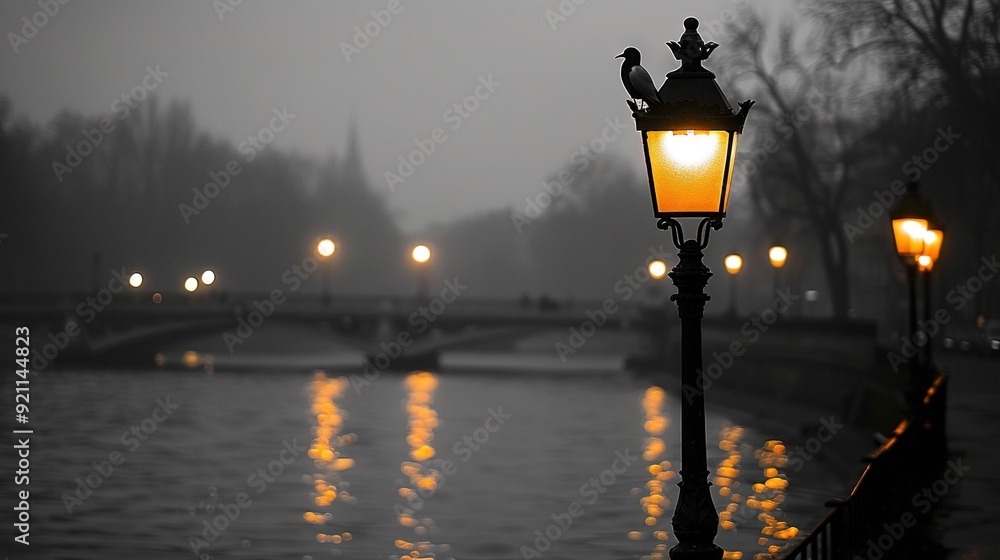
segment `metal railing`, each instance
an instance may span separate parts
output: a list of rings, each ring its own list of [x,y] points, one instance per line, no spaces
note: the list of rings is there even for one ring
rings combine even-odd
[[[898,425],[890,437],[869,456],[864,459],[868,464],[847,499],[831,499],[825,504],[833,509],[805,538],[777,556],[784,560],[837,560],[864,557],[867,550],[885,534],[887,525],[897,523],[911,508],[910,498],[931,480],[939,476],[946,457],[945,423],[947,392],[947,374],[937,371],[938,376],[925,393],[921,407]]]

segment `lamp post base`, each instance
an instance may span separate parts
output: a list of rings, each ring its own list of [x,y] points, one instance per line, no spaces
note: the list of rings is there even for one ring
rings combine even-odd
[[[671,560],[721,560],[724,555],[724,550],[713,543],[701,544],[689,544],[678,544],[669,550],[669,556]]]
[[[721,560],[725,551],[713,542],[717,533],[718,519],[707,479],[710,471],[705,471],[694,477],[689,477],[681,470],[682,483],[677,484],[680,490],[673,520],[674,531],[679,543],[669,550],[670,560]]]

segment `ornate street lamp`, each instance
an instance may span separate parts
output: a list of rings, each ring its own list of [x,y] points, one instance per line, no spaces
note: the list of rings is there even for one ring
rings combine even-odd
[[[701,389],[702,347],[701,321],[708,296],[704,290],[712,273],[702,262],[711,229],[720,229],[727,211],[738,139],[753,101],[739,103],[740,110],[736,113],[717,84],[713,73],[701,66],[718,44],[704,42],[697,31],[698,19],[688,17],[684,22],[685,31],[678,42],[667,43],[682,66],[668,74],[665,83],[654,91],[647,72],[638,65],[638,51],[630,48],[622,54],[627,59],[621,73],[628,92],[642,97],[643,106],[633,100],[628,102],[633,111],[637,130],[641,132],[654,212],[658,228],[671,231],[673,244],[679,249],[679,262],[669,274],[678,291],[671,299],[677,302],[681,325],[681,380],[684,397],[681,402],[682,463],[680,489],[672,524],[679,543],[670,550],[671,559],[720,559],[724,551],[713,542],[718,530],[718,515],[711,497],[706,451],[705,402]],[[685,239],[679,218],[700,218],[695,239]]]
[[[929,206],[918,194],[918,183],[910,182],[897,207],[889,212],[897,254],[906,268],[908,288],[908,317],[910,342],[916,343],[915,338],[917,327],[916,281],[919,266],[918,259],[924,252],[924,247],[932,212]],[[911,385],[909,389],[909,402],[912,412],[919,408],[919,399],[927,380],[920,363],[915,362],[911,367]]]

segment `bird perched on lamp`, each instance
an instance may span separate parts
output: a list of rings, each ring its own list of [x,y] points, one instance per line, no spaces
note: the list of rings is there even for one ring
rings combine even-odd
[[[643,101],[647,108],[654,104],[661,104],[656,88],[649,74],[640,64],[641,56],[639,50],[633,47],[627,47],[624,52],[614,58],[624,58],[621,69],[621,75],[624,86],[628,94],[632,97],[632,102],[628,104],[636,113],[641,107],[637,101]]]

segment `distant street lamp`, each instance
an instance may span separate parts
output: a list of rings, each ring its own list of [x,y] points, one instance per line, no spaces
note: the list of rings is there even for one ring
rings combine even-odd
[[[788,251],[783,245],[774,245],[769,250],[768,255],[771,265],[776,269],[783,267],[788,257]]]
[[[429,291],[428,268],[427,264],[431,257],[431,249],[426,245],[422,244],[418,244],[411,250],[411,258],[416,263],[418,271],[418,279],[417,296],[418,300],[422,301],[427,299]]]
[[[430,259],[431,253],[430,249],[425,245],[420,244],[414,247],[412,251],[412,258],[415,262],[420,263],[426,263]]]
[[[656,280],[662,279],[667,273],[667,267],[663,260],[655,259],[648,263],[647,267],[650,277]]]
[[[727,271],[730,275],[730,285],[731,289],[730,298],[730,307],[729,314],[734,317],[738,314],[737,305],[737,275],[741,270],[743,262],[742,258],[739,254],[733,253],[728,255],[724,259],[724,265]]]
[[[924,244],[922,252],[917,258],[918,271],[923,278],[924,290],[924,324],[929,326],[931,319],[931,292],[932,288],[931,277],[931,272],[939,256],[944,236],[944,230],[933,221],[929,221],[928,228],[924,235]],[[931,368],[933,357],[933,342],[930,333],[925,333],[927,338],[924,350],[926,364]]]
[[[768,257],[774,271],[773,280],[773,290],[776,292],[779,288],[779,278],[780,270],[785,264],[788,257],[788,250],[782,245],[777,243],[768,250]]]
[[[897,254],[905,266],[908,286],[908,317],[910,341],[916,344],[917,322],[916,283],[919,256],[924,253],[924,247],[931,210],[925,201],[919,196],[917,183],[910,182],[897,207],[889,213],[892,226]],[[929,380],[923,373],[921,365],[915,361],[911,366],[911,375],[908,400],[912,411],[919,409],[919,400],[923,390]]]
[[[330,258],[336,252],[336,244],[330,237],[324,237],[319,240],[316,245],[316,252],[321,262]],[[324,267],[323,273],[323,284],[322,303],[323,307],[328,307],[330,302],[331,282],[331,274],[328,267]]]
[[[670,550],[671,559],[720,559],[724,551],[713,542],[720,522],[711,498],[706,448],[705,404],[702,388],[702,341],[701,322],[708,297],[704,290],[712,273],[702,260],[711,229],[720,229],[727,210],[738,139],[753,101],[739,103],[740,111],[736,113],[715,80],[715,75],[701,66],[718,44],[704,42],[697,31],[698,19],[688,17],[684,22],[685,31],[678,42],[668,43],[682,67],[667,74],[666,82],[656,91],[647,72],[638,64],[639,52],[630,46],[623,54],[622,80],[633,100],[627,101],[641,135],[657,228],[671,231],[673,243],[679,251],[679,262],[669,274],[678,291],[670,298],[677,303],[681,324],[681,384],[685,398],[681,399],[681,447],[682,463],[680,489],[672,524],[679,543]],[[679,218],[701,218],[695,238],[685,240]]]
[[[201,283],[207,286],[211,285],[215,282],[216,278],[216,274],[212,270],[208,269],[202,273],[201,278]]]
[[[194,277],[188,277],[184,283],[184,289],[188,292],[192,292],[196,291],[199,285],[198,279]]]
[[[336,249],[335,242],[329,238],[323,238],[317,242],[316,251],[321,258],[327,258],[333,255]]]
[[[142,286],[143,282],[143,275],[139,272],[136,271],[131,274],[128,279],[128,285],[134,289],[135,293],[132,298],[136,304],[142,301],[142,299],[138,289]]]

